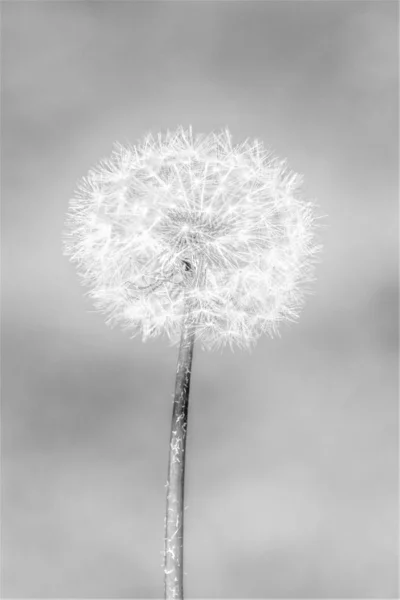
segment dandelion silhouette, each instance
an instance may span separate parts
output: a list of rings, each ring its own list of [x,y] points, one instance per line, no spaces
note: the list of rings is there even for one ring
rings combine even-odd
[[[302,178],[256,140],[233,146],[229,131],[193,136],[192,128],[180,128],[155,137],[149,134],[136,146],[115,145],[111,159],[104,160],[81,181],[68,210],[63,250],[77,264],[79,273],[96,308],[108,315],[107,324],[120,324],[134,335],[141,334],[143,341],[164,333],[174,347],[179,344],[169,455],[165,528],[164,571],[165,599],[183,598],[183,525],[185,454],[189,391],[194,342],[207,351],[228,346],[251,351],[261,334],[278,335],[280,322],[297,320],[311,281],[321,246],[315,243],[316,220],[313,203],[304,198]]]

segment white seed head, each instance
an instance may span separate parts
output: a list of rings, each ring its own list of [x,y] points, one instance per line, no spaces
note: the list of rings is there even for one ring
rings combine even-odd
[[[143,340],[165,333],[173,346],[179,343],[186,298],[192,307],[189,317],[196,325],[196,338],[204,349],[223,347],[227,344],[250,350],[262,333],[277,334],[280,321],[297,319],[307,293],[307,283],[312,281],[316,256],[322,246],[315,244],[316,220],[313,203],[304,200],[301,176],[289,170],[285,162],[278,159],[258,141],[232,146],[230,131],[194,137],[191,128],[181,128],[154,137],[149,133],[139,145],[125,147],[117,143],[110,158],[102,161],[80,181],[68,212],[64,240],[64,253],[77,264],[79,273],[97,308],[108,315],[107,324],[119,323],[136,335],[141,332]]]

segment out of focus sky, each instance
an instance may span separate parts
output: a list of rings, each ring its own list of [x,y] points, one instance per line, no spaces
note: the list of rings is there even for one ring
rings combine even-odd
[[[177,350],[161,338],[145,343],[117,329],[110,330],[85,296],[74,268],[62,254],[61,234],[68,205],[78,179],[111,151],[114,141],[137,143],[146,133],[192,125],[195,133],[208,133],[228,126],[236,142],[258,137],[304,176],[309,197],[317,201],[329,227],[322,232],[324,249],[315,284],[298,324],[283,327],[281,339],[262,338],[251,355],[240,351],[208,353],[195,348],[188,428],[185,529],[185,589],[187,598],[397,598],[398,586],[398,3],[393,1],[39,1],[2,2],[2,592],[4,598],[162,598],[163,591],[162,552],[169,434]]]

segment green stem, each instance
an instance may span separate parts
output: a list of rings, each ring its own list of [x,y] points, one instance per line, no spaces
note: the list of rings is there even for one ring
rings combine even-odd
[[[185,454],[191,370],[195,335],[195,327],[190,316],[190,305],[186,301],[177,366],[170,441],[167,488],[167,494],[165,526],[164,577],[164,596],[166,600],[183,600],[183,542]]]

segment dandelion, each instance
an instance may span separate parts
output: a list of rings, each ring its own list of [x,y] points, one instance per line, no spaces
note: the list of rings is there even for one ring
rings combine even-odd
[[[106,314],[108,325],[119,324],[134,335],[141,334],[143,341],[164,333],[172,346],[179,345],[169,456],[164,561],[165,598],[183,598],[183,511],[186,435],[190,381],[194,342],[207,351],[229,346],[251,351],[261,334],[278,335],[281,322],[297,320],[311,281],[321,246],[315,243],[316,220],[315,205],[304,197],[302,177],[290,169],[259,141],[246,141],[234,147],[229,131],[194,136],[191,127],[155,136],[149,134],[136,146],[115,145],[111,158],[102,161],[81,180],[68,212],[64,242],[65,253],[77,264],[79,273],[97,309]]]

